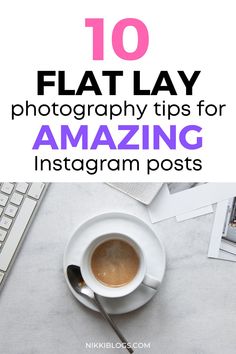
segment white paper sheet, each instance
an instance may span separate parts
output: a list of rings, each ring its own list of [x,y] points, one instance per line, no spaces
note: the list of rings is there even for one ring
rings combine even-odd
[[[148,208],[151,219],[153,223],[158,222],[165,219],[189,212],[202,207],[216,203],[223,200],[228,199],[236,195],[236,183],[207,183],[205,184],[201,184],[193,188],[187,189],[176,193],[170,194],[167,184],[164,184],[160,191]]]
[[[220,250],[227,252],[236,256],[236,249],[235,245],[233,245],[224,240],[221,241]]]
[[[220,250],[217,259],[228,261],[236,262],[236,255]]]
[[[214,222],[208,251],[208,257],[213,258],[218,258],[220,248],[224,225],[225,220],[225,216],[228,203],[228,200],[227,200],[217,203]]]
[[[205,207],[204,207],[191,211],[187,213],[181,214],[176,216],[176,220],[177,222],[181,222],[186,220],[201,216],[206,214],[213,213],[213,209],[212,205],[210,205]]]

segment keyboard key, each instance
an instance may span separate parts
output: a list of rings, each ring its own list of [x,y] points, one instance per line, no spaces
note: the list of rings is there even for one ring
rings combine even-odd
[[[39,199],[42,192],[45,186],[45,184],[43,183],[32,183],[32,184],[28,192],[28,196],[30,196],[36,199]]]
[[[12,197],[10,201],[10,202],[19,206],[21,204],[23,197],[21,194],[17,193],[13,193]]]
[[[0,217],[2,213],[3,212],[3,208],[0,207]]]
[[[2,229],[0,229],[0,241],[3,242],[7,234],[7,231],[6,231]]]
[[[0,194],[0,206],[5,206],[7,204],[8,198],[7,196],[1,193]]]
[[[0,285],[2,281],[4,276],[4,273],[0,271]]]
[[[13,220],[5,216],[4,215],[0,221],[0,227],[7,229],[9,229],[11,225],[12,221]]]
[[[29,198],[25,198],[25,199],[22,204],[22,206],[14,223],[13,226],[10,231],[3,248],[0,254],[0,268],[2,271],[6,271],[11,261],[17,247],[29,222],[31,216],[37,204],[37,202]]]
[[[16,191],[20,192],[21,193],[26,193],[27,190],[29,185],[28,183],[17,183],[16,187]]]
[[[11,194],[12,191],[14,187],[14,184],[10,183],[3,183],[2,188],[1,186],[1,191],[7,194]]]
[[[10,204],[8,204],[8,206],[6,208],[4,213],[7,215],[11,217],[14,217],[16,214],[18,209],[19,208],[14,205]]]

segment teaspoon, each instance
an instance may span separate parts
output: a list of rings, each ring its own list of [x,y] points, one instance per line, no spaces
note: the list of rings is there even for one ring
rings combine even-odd
[[[133,353],[134,351],[115,323],[105,310],[99,299],[97,295],[92,289],[88,287],[86,283],[85,283],[80,270],[80,267],[75,265],[70,265],[67,267],[67,271],[68,279],[72,287],[79,295],[87,300],[89,300],[92,304],[96,306],[100,312],[110,325],[113,329],[125,347],[129,352],[129,353]]]

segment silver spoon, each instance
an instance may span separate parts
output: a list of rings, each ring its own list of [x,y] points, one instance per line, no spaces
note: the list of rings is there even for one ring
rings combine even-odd
[[[73,289],[82,297],[89,301],[98,308],[100,312],[110,325],[113,329],[121,341],[125,346],[125,348],[130,352],[128,353],[132,353],[135,351],[129,346],[128,342],[112,319],[105,310],[98,297],[96,293],[92,292],[94,291],[88,287],[84,281],[80,270],[80,267],[75,265],[69,265],[67,268],[67,273],[69,281]]]

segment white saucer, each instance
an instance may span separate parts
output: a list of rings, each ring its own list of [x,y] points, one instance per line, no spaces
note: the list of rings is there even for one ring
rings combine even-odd
[[[140,246],[143,250],[147,265],[147,273],[154,276],[161,281],[162,281],[164,275],[166,262],[164,247],[152,229],[142,220],[132,215],[120,213],[107,213],[96,216],[84,223],[77,229],[68,243],[65,250],[63,264],[64,272],[67,283],[73,295],[84,305],[93,310],[97,311],[96,307],[88,301],[77,294],[72,288],[69,283],[66,272],[67,266],[71,264],[80,265],[80,262],[83,251],[93,239],[100,235],[108,233],[121,233],[126,234],[133,238]],[[111,314],[123,314],[134,310],[144,305],[155,295],[157,291],[141,284],[134,292],[126,296],[118,298],[111,298],[99,297],[107,312]]]

